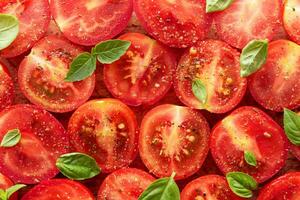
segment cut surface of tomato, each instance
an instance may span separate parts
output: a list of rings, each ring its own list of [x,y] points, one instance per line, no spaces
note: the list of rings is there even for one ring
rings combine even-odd
[[[14,15],[18,18],[19,22],[19,33],[17,37],[13,43],[8,47],[1,51],[0,55],[6,57],[14,57],[19,55],[25,52],[31,48],[46,32],[50,22],[50,12],[48,0],[2,0],[0,3],[0,13],[2,13]]]
[[[9,178],[4,175],[0,173],[0,190],[5,190],[14,185],[13,184],[13,183]],[[16,193],[12,195],[9,199],[10,200],[17,200],[17,193]]]
[[[98,192],[98,200],[115,200],[120,199],[133,200],[137,200],[141,194],[155,179],[149,174],[141,170],[132,168],[125,168],[114,172],[108,176],[106,178],[103,182]]]
[[[129,165],[134,159],[136,157],[137,151],[138,131],[136,118],[133,112],[130,108],[120,101],[115,99],[101,99],[97,100],[93,100],[86,103],[77,109],[71,117],[69,121],[68,130],[71,140],[71,142],[77,151],[89,154],[90,155],[95,158],[98,164],[104,172],[108,173]]]
[[[42,182],[34,187],[25,194],[21,199],[22,200],[69,200],[67,199],[74,200],[95,200],[95,199],[90,191],[83,185],[77,182],[71,180],[65,179],[53,179],[51,180],[47,180]]]
[[[42,107],[47,110],[54,112],[67,112],[75,109],[88,100],[92,93],[95,85],[95,76],[94,74],[82,81],[76,82],[66,82],[65,79],[72,61],[78,54],[82,53],[82,50],[64,39],[54,36],[47,36],[38,42],[32,49],[30,54],[24,59],[20,65],[18,73],[19,84],[22,91],[27,98],[33,103]]]
[[[35,106],[29,105],[16,105],[3,110],[0,114],[0,142],[7,132],[14,129],[19,129],[21,134],[21,140],[17,145],[9,148],[5,147],[0,147],[0,171],[6,175],[16,183],[32,184],[40,182],[40,181],[54,177],[58,172],[58,171],[55,165],[56,159],[62,154],[69,152],[70,148],[69,140],[65,131],[61,124],[50,114],[46,111]]]
[[[81,45],[90,46],[97,44],[98,42],[106,40],[112,38],[121,32],[126,27],[129,20],[132,14],[133,6],[132,0],[106,0],[102,1],[96,0],[50,0],[51,13],[53,17],[60,29],[67,38],[73,42]]]
[[[105,65],[104,70],[104,80],[108,89],[112,94],[114,96],[129,105],[138,106],[142,104],[148,105],[153,104],[161,99],[168,91],[172,84],[172,76],[176,67],[176,59],[172,52],[173,51],[145,35],[137,33],[128,33],[122,36],[118,39],[130,41],[131,45],[125,55],[119,60],[109,65]]]
[[[210,146],[212,154],[216,163],[224,174],[234,171],[239,171],[244,172],[254,177],[259,182],[263,182],[269,179],[283,167],[287,158],[288,146],[287,139],[281,127],[266,114],[257,108],[253,107],[241,107],[234,111],[215,126],[211,134],[210,142]],[[257,166],[251,166],[245,161],[244,154],[246,152],[251,152],[255,157],[257,161]]]
[[[291,39],[295,42],[299,44],[300,44],[300,4],[300,0],[285,0],[283,18],[283,23],[286,31]]]
[[[282,10],[282,4],[281,0],[234,0],[230,7],[220,12],[214,14],[214,20],[216,24],[216,28],[217,32],[219,38],[223,40],[227,43],[234,47],[241,49],[250,41],[254,39],[265,39],[272,40],[272,39],[280,29],[281,24]]]
[[[239,52],[223,42],[216,40],[206,40],[200,42],[186,51],[180,59],[174,79],[174,88],[179,99],[187,106],[198,109],[205,109],[214,113],[224,113],[234,108],[242,99],[246,91],[247,85],[247,80],[240,77]],[[192,83],[198,79],[205,86],[207,97],[204,103],[197,99],[192,90]]]
[[[144,117],[141,124],[141,128],[139,140],[139,147],[140,155],[145,165],[149,170],[150,172],[159,177],[165,177],[170,176],[172,172],[176,172],[175,180],[183,179],[193,174],[199,170],[203,163],[207,155],[209,149],[208,145],[209,135],[209,126],[205,119],[199,112],[186,107],[178,106],[169,104],[165,104],[156,107],[149,111]]]
[[[7,68],[4,64],[0,62],[0,111],[2,110],[13,103],[14,95],[14,86],[13,81]]]
[[[298,200],[300,195],[300,172],[291,172],[293,173],[288,173],[274,180],[270,183],[267,185],[261,190],[257,200]]]
[[[261,105],[265,108],[275,111],[281,111],[285,108],[293,109],[300,106],[300,81],[299,83],[300,75],[300,46],[293,42],[286,40],[277,40],[269,44],[268,53],[268,57],[265,65],[262,66],[262,68],[250,77],[249,86],[250,91],[255,100]]]
[[[149,0],[134,0],[134,9],[139,20],[141,24],[150,35],[161,42],[167,45],[172,47],[185,48],[195,43],[200,40],[204,39],[208,33],[209,29],[211,25],[211,18],[205,11],[205,0],[155,0],[157,1]]]

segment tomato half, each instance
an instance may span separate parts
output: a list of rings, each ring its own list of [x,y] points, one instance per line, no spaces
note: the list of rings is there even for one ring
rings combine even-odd
[[[223,11],[219,12],[214,15],[214,20],[216,24],[217,33],[219,38],[225,41],[232,46],[241,49],[250,41],[254,39],[265,39],[272,40],[272,39],[280,29],[281,24],[282,10],[282,4],[281,0],[235,0],[229,7]]]
[[[64,81],[69,70],[70,64],[75,57],[83,51],[74,45],[63,39],[55,36],[47,36],[38,42],[32,49],[30,54],[24,59],[20,65],[18,73],[19,84],[22,91],[27,98],[33,103],[42,107],[47,110],[54,112],[67,112],[75,109],[89,99],[93,91],[95,83],[95,76],[94,74],[82,81],[76,82],[68,82]]]
[[[3,13],[15,15],[19,21],[19,33],[17,37],[13,43],[8,47],[1,51],[0,55],[6,57],[14,57],[19,55],[25,52],[31,48],[46,32],[50,22],[50,12],[48,0],[2,0],[0,3],[0,13]]]
[[[263,182],[270,178],[280,170],[284,165],[287,158],[288,146],[287,139],[281,127],[266,114],[262,111],[254,107],[241,107],[234,111],[215,126],[211,134],[210,143],[211,151],[216,163],[224,174],[233,171],[240,171],[251,175],[259,182]],[[255,156],[257,161],[257,165],[256,167],[248,165],[244,158],[244,151],[252,152]]]
[[[104,70],[104,80],[108,89],[115,97],[120,99],[127,104],[135,106],[143,104],[153,104],[163,97],[168,91],[172,84],[172,76],[176,67],[176,59],[171,50],[145,35],[137,33],[128,33],[122,36],[118,39],[130,41],[131,45],[129,49],[121,59],[109,65],[105,65]]]
[[[299,200],[300,192],[300,172],[292,172],[294,173],[289,173],[282,176],[274,180],[262,189],[259,195],[257,200]]]
[[[283,21],[284,26],[286,31],[292,40],[299,44],[300,44],[300,20],[299,22],[300,14],[300,0],[285,0],[284,8]]]
[[[42,182],[34,187],[21,198],[21,200],[68,200],[66,199],[75,200],[93,200],[95,199],[90,191],[83,185],[77,182],[71,180],[65,179],[54,179],[50,180],[47,180]]]
[[[214,113],[224,113],[234,108],[242,99],[246,91],[248,81],[240,76],[239,52],[222,41],[214,40],[206,40],[200,42],[186,51],[179,62],[174,79],[174,88],[179,99],[187,106],[198,109],[205,109]],[[206,88],[207,98],[205,103],[202,102],[195,97],[192,90],[192,84],[195,79],[199,79]]]
[[[141,170],[132,168],[128,168],[126,169],[122,169],[115,172],[106,177],[101,186],[98,193],[98,200],[116,200],[120,199],[129,200],[137,200],[138,198],[141,194],[155,179],[149,174]]]
[[[300,81],[299,83],[300,75],[300,46],[290,41],[286,40],[277,40],[269,44],[268,57],[265,65],[257,72],[250,77],[249,88],[251,93],[255,100],[265,108],[275,111],[281,111],[285,108],[293,109],[300,106]]]
[[[194,180],[188,184],[186,186],[181,193],[181,200],[207,200],[205,199],[212,200],[242,200],[242,198],[240,198],[233,193],[229,187],[225,177],[217,175],[206,175],[208,176],[203,176],[198,178]]]
[[[63,127],[53,116],[43,109],[30,105],[16,105],[3,110],[0,114],[0,142],[9,130],[15,129],[19,129],[22,137],[19,143],[15,146],[8,148],[0,147],[0,171],[5,174],[15,182],[18,183],[32,184],[40,182],[40,181],[54,177],[58,172],[58,171],[55,165],[56,159],[62,154],[69,152],[70,148],[69,139]]]
[[[13,182],[7,177],[4,175],[0,173],[0,190],[5,190],[12,186],[13,186]],[[17,193],[13,195],[8,199],[11,200],[17,200]]]
[[[141,124],[141,131],[139,139],[139,147],[140,155],[144,163],[151,173],[159,177],[165,177],[170,176],[172,172],[176,172],[176,180],[183,179],[193,174],[199,170],[203,163],[207,155],[209,148],[208,142],[209,138],[209,132],[210,132],[208,124],[203,116],[199,112],[186,107],[179,106],[168,104],[161,105],[154,108],[145,115]]]
[[[53,17],[60,29],[67,38],[73,42],[81,45],[90,46],[97,44],[98,42],[106,40],[112,38],[121,32],[126,27],[129,20],[132,14],[133,6],[132,0],[107,0],[103,1],[95,0],[50,0],[51,13]]]
[[[69,121],[68,132],[71,138],[71,142],[77,151],[86,153],[94,157],[103,171],[107,173],[114,171],[120,168],[128,166],[134,159],[136,157],[137,151],[138,131],[136,118],[131,109],[120,101],[115,99],[100,99],[98,100],[93,100],[86,103],[77,109],[71,117]]]
[[[7,68],[4,64],[0,62],[0,111],[12,104],[14,97],[14,86],[13,81]]]
[[[159,0],[155,1],[143,0],[134,0],[134,9],[138,18],[142,25],[148,33],[156,39],[165,44],[172,47],[185,48],[195,43],[200,40],[204,39],[208,33],[212,21],[210,16],[206,14],[205,9],[205,0],[195,0],[191,1],[181,0]]]

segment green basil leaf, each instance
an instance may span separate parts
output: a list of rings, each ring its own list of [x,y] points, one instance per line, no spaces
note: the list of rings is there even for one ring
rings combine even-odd
[[[7,200],[17,191],[27,186],[23,184],[17,184],[15,185],[14,185],[10,187],[7,189],[6,190],[6,194]]]
[[[142,193],[138,199],[139,200],[179,200],[180,198],[180,192],[178,187],[175,181],[174,180],[175,174],[174,172],[170,178],[163,178],[159,179],[154,182]]]
[[[195,79],[194,81],[193,79],[192,85],[192,89],[194,96],[204,104],[206,103],[207,99],[207,93],[205,85],[202,83],[200,79]]]
[[[257,161],[255,156],[252,152],[246,151],[245,150],[244,155],[245,160],[249,165],[253,166],[257,166]]]
[[[0,14],[0,50],[4,49],[10,45],[16,38],[19,32],[19,22],[18,20],[15,16],[7,14]]]
[[[252,40],[246,45],[242,51],[240,58],[241,73],[240,71],[241,78],[242,77],[246,77],[254,73],[259,70],[266,61],[268,52],[268,41],[266,40]]]
[[[284,109],[284,129],[287,136],[291,143],[292,143],[295,145],[300,146],[300,115],[288,109]]]
[[[0,146],[3,147],[12,147],[18,144],[21,138],[21,134],[19,129],[12,129],[14,130],[9,130],[4,136],[1,142]]]
[[[230,172],[226,174],[226,178],[229,185],[229,186],[234,193],[239,196],[245,198],[250,198],[254,195],[253,194],[252,190],[256,190],[258,186],[258,185],[254,178],[250,176],[247,174],[240,172]]]
[[[222,11],[229,7],[232,4],[233,0],[206,0],[206,13],[216,12],[218,11]]]
[[[96,162],[95,159],[87,155],[82,153],[74,152],[75,153],[70,153],[62,155],[57,159],[56,165],[62,174],[71,179],[76,180],[83,180],[91,178],[99,174],[101,171]]]
[[[66,78],[65,77],[65,81],[72,82],[79,81],[83,80],[93,74],[93,73],[96,69],[96,58],[89,53],[85,52],[86,53],[83,53],[78,56],[72,61],[71,66]]]
[[[7,195],[5,191],[1,189],[0,190],[0,200],[6,200]]]
[[[92,54],[93,56],[97,56],[98,61],[103,64],[110,64],[120,59],[121,56],[125,54],[128,48],[130,47],[131,43],[132,42],[120,40],[107,40],[109,41],[105,41],[98,44],[92,49]]]

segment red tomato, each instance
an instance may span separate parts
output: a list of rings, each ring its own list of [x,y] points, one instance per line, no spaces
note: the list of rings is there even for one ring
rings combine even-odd
[[[120,199],[127,200],[137,200],[138,198],[141,194],[155,179],[149,174],[141,170],[132,168],[128,168],[126,169],[122,169],[115,172],[106,177],[101,186],[98,193],[98,200],[116,200]]]
[[[200,40],[204,39],[208,33],[212,21],[210,16],[206,14],[205,9],[205,0],[159,0],[155,1],[143,0],[134,0],[134,9],[141,24],[149,34],[158,40],[167,45],[172,47],[185,48],[195,43]]]
[[[95,199],[92,194],[86,187],[79,183],[71,180],[65,179],[53,179],[51,180],[47,180],[42,182],[34,187],[21,198],[21,200],[95,200]]]
[[[50,12],[48,0],[0,0],[0,13],[3,13],[15,15],[19,21],[19,34],[15,41],[8,47],[6,49],[2,50],[0,54],[5,57],[14,57],[19,55],[25,52],[31,48],[40,38],[42,38],[46,31],[50,22]]]
[[[13,186],[13,182],[7,177],[0,173],[0,190],[5,190],[12,186]],[[10,200],[17,200],[17,194],[15,194],[8,199]]]
[[[104,82],[103,71],[104,68],[103,65],[97,65],[96,71],[95,72],[96,80],[95,89],[97,93],[100,96],[98,97],[105,98],[110,98],[111,96],[111,95],[106,86]]]
[[[206,175],[208,176],[203,176],[194,180],[187,185],[183,190],[181,193],[181,200],[203,200],[207,199],[212,200],[242,200],[242,198],[240,198],[233,193],[229,187],[225,178],[221,176],[217,175]]]
[[[131,109],[121,102],[115,99],[102,99],[98,100],[93,100],[86,103],[77,109],[69,120],[68,131],[71,138],[71,142],[77,151],[86,153],[94,157],[103,171],[108,173],[129,165],[134,159],[136,157],[137,151],[138,131],[136,118]]]
[[[19,143],[15,146],[10,148],[0,147],[0,171],[4,173],[16,183],[34,184],[46,179],[54,177],[58,172],[58,171],[55,165],[57,158],[62,154],[69,152],[70,145],[69,144],[69,140],[63,127],[53,116],[43,109],[30,105],[16,105],[3,110],[0,114],[0,141],[2,141],[3,137],[9,130],[16,129],[20,130],[22,137]]]
[[[246,91],[247,85],[247,81],[245,78],[241,78],[240,73],[239,56],[239,52],[223,42],[216,40],[207,40],[199,42],[196,46],[192,47],[184,53],[179,63],[175,77],[174,83],[174,87],[178,97],[184,104],[190,107],[198,109],[205,109],[214,113],[224,113],[234,108],[242,99]],[[192,89],[192,84],[195,79],[200,79],[206,88],[207,96],[207,100],[204,104],[194,96]]]
[[[280,170],[284,165],[287,158],[288,146],[286,137],[281,127],[266,114],[262,111],[254,107],[242,107],[237,109],[216,125],[211,133],[210,144],[212,154],[218,166],[223,173],[227,173],[233,171],[239,171],[247,173],[254,177],[259,182],[263,182],[270,178]],[[244,151],[252,152],[255,156],[257,161],[257,165],[256,167],[248,165],[244,158]]]
[[[133,6],[132,0],[120,0],[116,1],[112,0],[101,1],[97,0],[75,0],[50,0],[50,4],[52,15],[60,29],[67,38],[73,42],[79,44],[87,46],[91,46],[97,44],[98,42],[112,38],[120,33],[126,27],[129,20],[132,14]]]
[[[178,106],[169,104],[165,104],[156,107],[147,113],[144,117],[141,124],[141,131],[139,139],[139,149],[141,158],[148,169],[154,174],[159,177],[166,177],[171,175],[173,171],[176,172],[176,180],[183,179],[193,174],[199,170],[203,163],[207,155],[209,148],[208,142],[209,138],[209,126],[205,119],[199,112],[186,107]]]
[[[20,87],[25,96],[33,103],[42,107],[47,110],[54,112],[67,112],[75,109],[89,99],[93,91],[95,83],[95,76],[94,74],[85,80],[77,82],[68,82],[64,81],[69,69],[70,64],[75,57],[82,52],[82,50],[65,40],[54,36],[47,36],[36,44],[31,51],[31,52],[22,62],[19,68],[18,75]]]
[[[220,39],[225,41],[232,46],[238,48],[242,48],[250,41],[254,39],[267,39],[271,40],[280,28],[281,24],[282,8],[282,4],[281,0],[234,0],[230,7],[221,12],[216,13],[214,18],[216,25],[217,33]]]
[[[292,40],[299,44],[300,44],[300,20],[299,22],[300,14],[300,0],[285,0],[284,8],[283,21],[285,29],[288,34]]]
[[[285,108],[293,109],[300,106],[300,81],[299,83],[300,75],[300,46],[294,43],[287,40],[277,40],[269,44],[268,56],[266,64],[257,72],[250,77],[249,88],[252,95],[256,101],[264,107],[271,110],[276,111],[281,111]]]
[[[12,104],[14,97],[14,86],[13,81],[9,73],[7,68],[4,64],[0,62],[0,111]]]
[[[282,176],[274,180],[262,189],[257,200],[299,200],[300,192],[300,172],[292,172],[294,173],[289,173]]]
[[[172,76],[176,67],[176,59],[169,48],[165,47],[154,40],[142,34],[136,33],[128,33],[122,36],[118,39],[130,41],[131,45],[129,49],[123,57],[118,61],[104,67],[104,80],[108,89],[115,97],[120,99],[127,104],[135,106],[138,106],[142,104],[153,104],[163,97],[168,91],[172,84]]]

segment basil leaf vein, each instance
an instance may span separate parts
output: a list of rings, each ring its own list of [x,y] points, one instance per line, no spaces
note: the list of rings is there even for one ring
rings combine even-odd
[[[218,11],[222,11],[229,7],[233,2],[233,0],[206,0],[206,13],[216,12]]]
[[[0,50],[7,48],[17,37],[19,32],[19,22],[17,18],[15,16],[7,14],[0,14]]]
[[[246,151],[245,150],[244,155],[245,160],[249,165],[253,166],[257,166],[257,161],[255,156],[252,152]]]
[[[4,136],[1,142],[0,147],[12,147],[18,144],[21,139],[21,134],[19,129],[12,129],[14,130],[9,130]]]
[[[288,109],[284,109],[284,129],[287,136],[291,143],[292,143],[295,145],[300,146],[300,115]]]
[[[207,91],[205,86],[200,79],[194,79],[192,83],[192,90],[195,97],[200,101],[201,101],[201,103],[205,104],[207,100]]]

